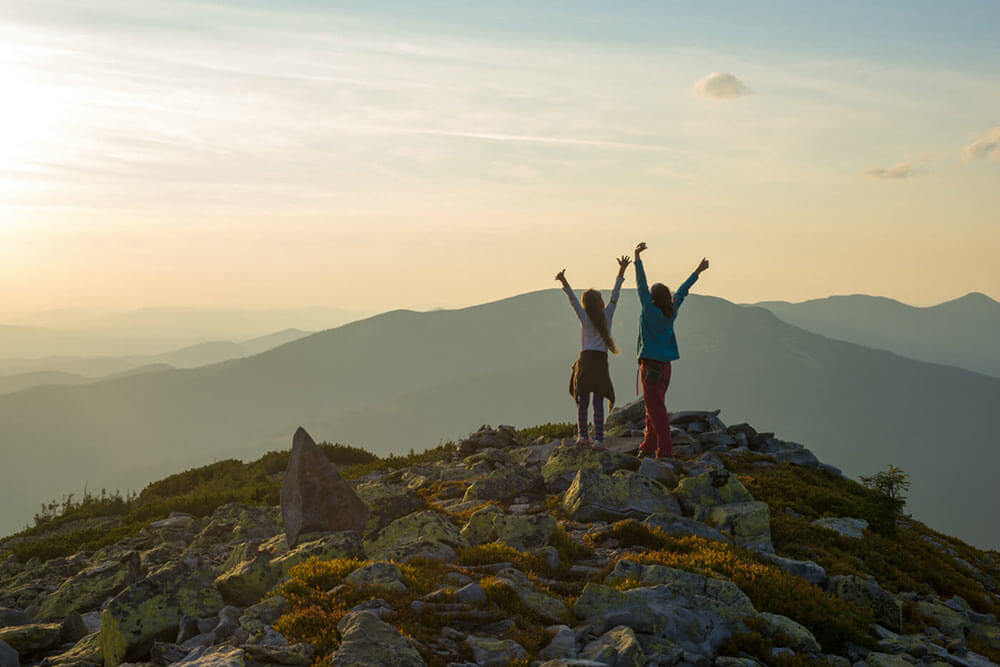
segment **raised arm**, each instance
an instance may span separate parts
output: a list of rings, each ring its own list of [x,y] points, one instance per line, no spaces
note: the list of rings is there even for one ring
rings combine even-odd
[[[618,259],[619,269],[609,302],[605,310],[605,316],[610,321],[615,311],[624,279],[624,274],[631,261],[626,254]]]
[[[701,273],[709,268],[709,264],[708,260],[704,258],[694,272],[689,277],[677,290],[674,295],[674,303],[675,309],[678,309],[688,294],[690,289],[698,279]]]
[[[563,291],[566,293],[571,305],[576,313],[581,322],[585,322],[586,314],[574,292],[565,277],[565,268],[556,275],[555,279],[561,283]]]
[[[635,262],[635,270],[638,296],[643,306],[651,305],[652,301],[648,286],[644,268],[641,259],[641,254],[646,248],[646,244],[642,242],[637,245],[634,252]]]

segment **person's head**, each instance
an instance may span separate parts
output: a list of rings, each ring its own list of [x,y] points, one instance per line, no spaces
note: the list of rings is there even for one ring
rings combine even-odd
[[[661,283],[654,283],[650,289],[650,293],[653,304],[659,308],[665,317],[672,318],[675,312],[672,294],[669,288],[665,285]]]
[[[588,289],[582,293],[582,304],[591,321],[610,351],[616,354],[620,352],[611,336],[605,315],[605,305],[602,294],[598,290]]]

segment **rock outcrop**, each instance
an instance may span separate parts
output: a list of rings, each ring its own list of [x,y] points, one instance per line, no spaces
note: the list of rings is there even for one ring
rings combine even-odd
[[[340,473],[304,430],[297,431],[285,475],[268,468],[269,494],[282,490],[280,507],[240,503],[163,513],[118,542],[53,558],[17,559],[8,545],[34,536],[0,541],[0,665],[202,665],[533,665],[589,667],[639,665],[732,666],[803,664],[867,667],[878,665],[981,666],[1000,656],[1000,555],[968,548],[894,514],[899,540],[861,504],[808,504],[812,488],[777,503],[767,490],[806,475],[812,484],[851,484],[805,449],[743,424],[727,427],[716,410],[673,414],[677,456],[668,460],[636,459],[642,415],[640,401],[611,414],[607,452],[548,437],[529,439],[510,427],[484,428],[410,466],[385,461]],[[921,556],[921,568],[906,569],[906,555],[886,550],[901,543]],[[879,576],[861,576],[872,561],[888,563]],[[85,528],[118,526],[103,517]],[[801,533],[813,542],[792,542]]]
[[[301,535],[314,532],[329,532],[347,530],[362,532],[370,514],[368,508],[351,487],[344,482],[337,470],[304,429],[300,427],[294,434],[291,454],[281,490],[281,507],[288,546],[295,547]]]

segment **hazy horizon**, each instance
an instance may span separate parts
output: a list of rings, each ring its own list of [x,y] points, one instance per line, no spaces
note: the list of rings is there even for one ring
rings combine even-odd
[[[809,5],[781,1],[760,9],[731,3],[555,3],[429,4],[291,1],[278,8],[262,2],[143,2],[44,0],[0,6],[0,69],[8,102],[0,111],[0,290],[9,313],[76,307],[123,310],[142,306],[297,307],[326,303],[365,311],[471,305],[546,287],[563,266],[575,286],[607,285],[616,271],[613,257],[646,240],[650,275],[676,285],[703,255],[714,263],[700,288],[735,302],[796,301],[843,293],[881,294],[921,306],[973,291],[1000,297],[1000,266],[991,258],[999,244],[1000,51],[991,27],[1000,23],[1000,5],[991,2]]]

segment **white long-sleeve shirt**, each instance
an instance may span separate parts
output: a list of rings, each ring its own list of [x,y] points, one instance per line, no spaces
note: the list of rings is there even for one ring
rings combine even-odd
[[[580,303],[576,295],[568,283],[564,283],[563,288],[581,323],[581,349],[608,352],[608,347],[592,322],[589,316]],[[609,303],[607,304],[604,312],[609,333],[611,330],[612,322],[624,278],[619,275],[616,280]]]

